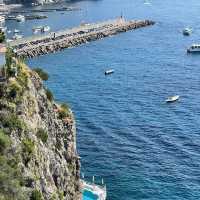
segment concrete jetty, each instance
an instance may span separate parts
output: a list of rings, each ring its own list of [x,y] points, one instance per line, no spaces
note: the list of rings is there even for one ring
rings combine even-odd
[[[50,53],[58,51],[67,48],[79,45],[85,43],[89,42],[120,33],[139,28],[149,26],[154,24],[154,22],[149,20],[135,20],[127,21],[121,17],[114,20],[107,21],[98,23],[88,24],[83,24],[78,27],[74,28],[51,33],[44,35],[30,37],[21,39],[14,41],[8,43],[8,46],[12,47],[17,56],[22,57],[27,57],[29,58]]]

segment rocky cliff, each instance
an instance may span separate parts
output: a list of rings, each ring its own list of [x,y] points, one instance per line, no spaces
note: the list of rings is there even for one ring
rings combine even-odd
[[[79,160],[76,149],[76,134],[74,117],[70,109],[65,104],[61,105],[56,104],[50,91],[44,88],[42,81],[40,77],[40,73],[31,70],[22,62],[13,57],[11,52],[7,54],[7,63],[2,73],[6,76],[6,81],[0,83],[0,167],[4,177],[9,177],[2,181],[1,172],[0,174],[0,199],[13,199],[17,200],[25,199],[38,200],[42,199],[55,200],[61,199],[66,200],[80,200],[79,170],[80,168]],[[2,163],[8,164],[4,168],[1,164],[1,157],[5,159]],[[6,172],[5,168],[9,168],[11,171]],[[16,182],[14,186],[12,180]],[[1,187],[3,183],[6,187]],[[7,181],[10,177],[11,181]],[[1,152],[1,145],[3,149]]]

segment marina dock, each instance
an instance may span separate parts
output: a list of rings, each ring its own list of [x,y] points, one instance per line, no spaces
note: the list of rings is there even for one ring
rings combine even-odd
[[[47,34],[34,36],[21,39],[10,42],[7,44],[13,49],[17,56],[29,58],[54,52],[59,51],[65,48],[73,47],[81,44],[93,41],[124,32],[135,29],[152,25],[156,22],[149,20],[134,20],[128,21],[121,17],[116,19],[98,23],[87,24],[83,24],[77,27],[70,29],[63,30],[56,32],[52,32]]]

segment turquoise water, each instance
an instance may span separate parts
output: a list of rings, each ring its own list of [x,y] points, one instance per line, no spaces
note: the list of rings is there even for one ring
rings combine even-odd
[[[156,25],[151,27],[125,33],[70,49],[32,59],[28,63],[33,67],[41,67],[49,72],[50,78],[46,84],[54,93],[56,101],[69,103],[75,113],[77,124],[77,147],[81,158],[82,170],[89,181],[94,174],[97,182],[102,176],[107,186],[108,200],[200,200],[200,111],[199,107],[200,99],[200,55],[187,55],[186,48],[193,42],[200,42],[200,0],[185,1],[181,0],[151,0],[152,5],[145,5],[143,0],[100,0],[98,1],[85,1],[74,3],[83,9],[77,12],[70,12],[63,15],[55,12],[49,14],[49,19],[35,22],[33,21],[17,24],[17,28],[22,29],[27,34],[33,25],[48,24],[54,30],[79,24],[83,19],[87,22],[102,20],[118,16],[123,12],[124,16],[130,19],[148,18],[156,21]],[[180,101],[169,105],[165,105],[165,99],[172,95],[180,95]],[[182,31],[187,25],[195,29],[190,37],[183,37]],[[104,72],[109,68],[115,69],[115,73],[110,76],[105,77]],[[14,23],[10,21],[8,27],[13,27]]]
[[[83,200],[97,200],[98,198],[99,197],[95,195],[91,192],[87,190],[85,190],[81,193],[83,194]]]

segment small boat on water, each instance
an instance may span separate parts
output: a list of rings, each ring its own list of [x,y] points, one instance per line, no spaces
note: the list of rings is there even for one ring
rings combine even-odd
[[[150,1],[146,0],[144,2],[145,5],[151,5]]]
[[[187,53],[199,53],[200,51],[200,44],[194,44],[187,49]]]
[[[17,40],[23,38],[23,35],[15,34],[12,38],[15,40]]]
[[[192,33],[192,29],[190,28],[185,28],[183,31],[183,35],[188,36]]]
[[[50,27],[48,26],[43,26],[41,30],[42,33],[50,31]]]
[[[13,41],[13,39],[6,39],[7,44],[8,43]]]
[[[38,27],[33,27],[32,30],[34,34],[39,33],[37,32],[41,32],[42,26],[36,26]]]
[[[108,75],[114,73],[114,70],[112,69],[108,70],[106,70],[105,73],[105,75]]]
[[[17,28],[16,30],[15,28],[14,33],[19,33],[20,32]]]
[[[179,95],[175,95],[175,96],[168,97],[166,100],[166,103],[170,103],[174,102],[178,100],[180,96]]]
[[[7,27],[3,26],[4,27],[0,26],[0,31],[5,33],[7,29]]]
[[[25,16],[21,15],[17,15],[16,18],[17,21],[20,22],[24,22],[25,20]]]

